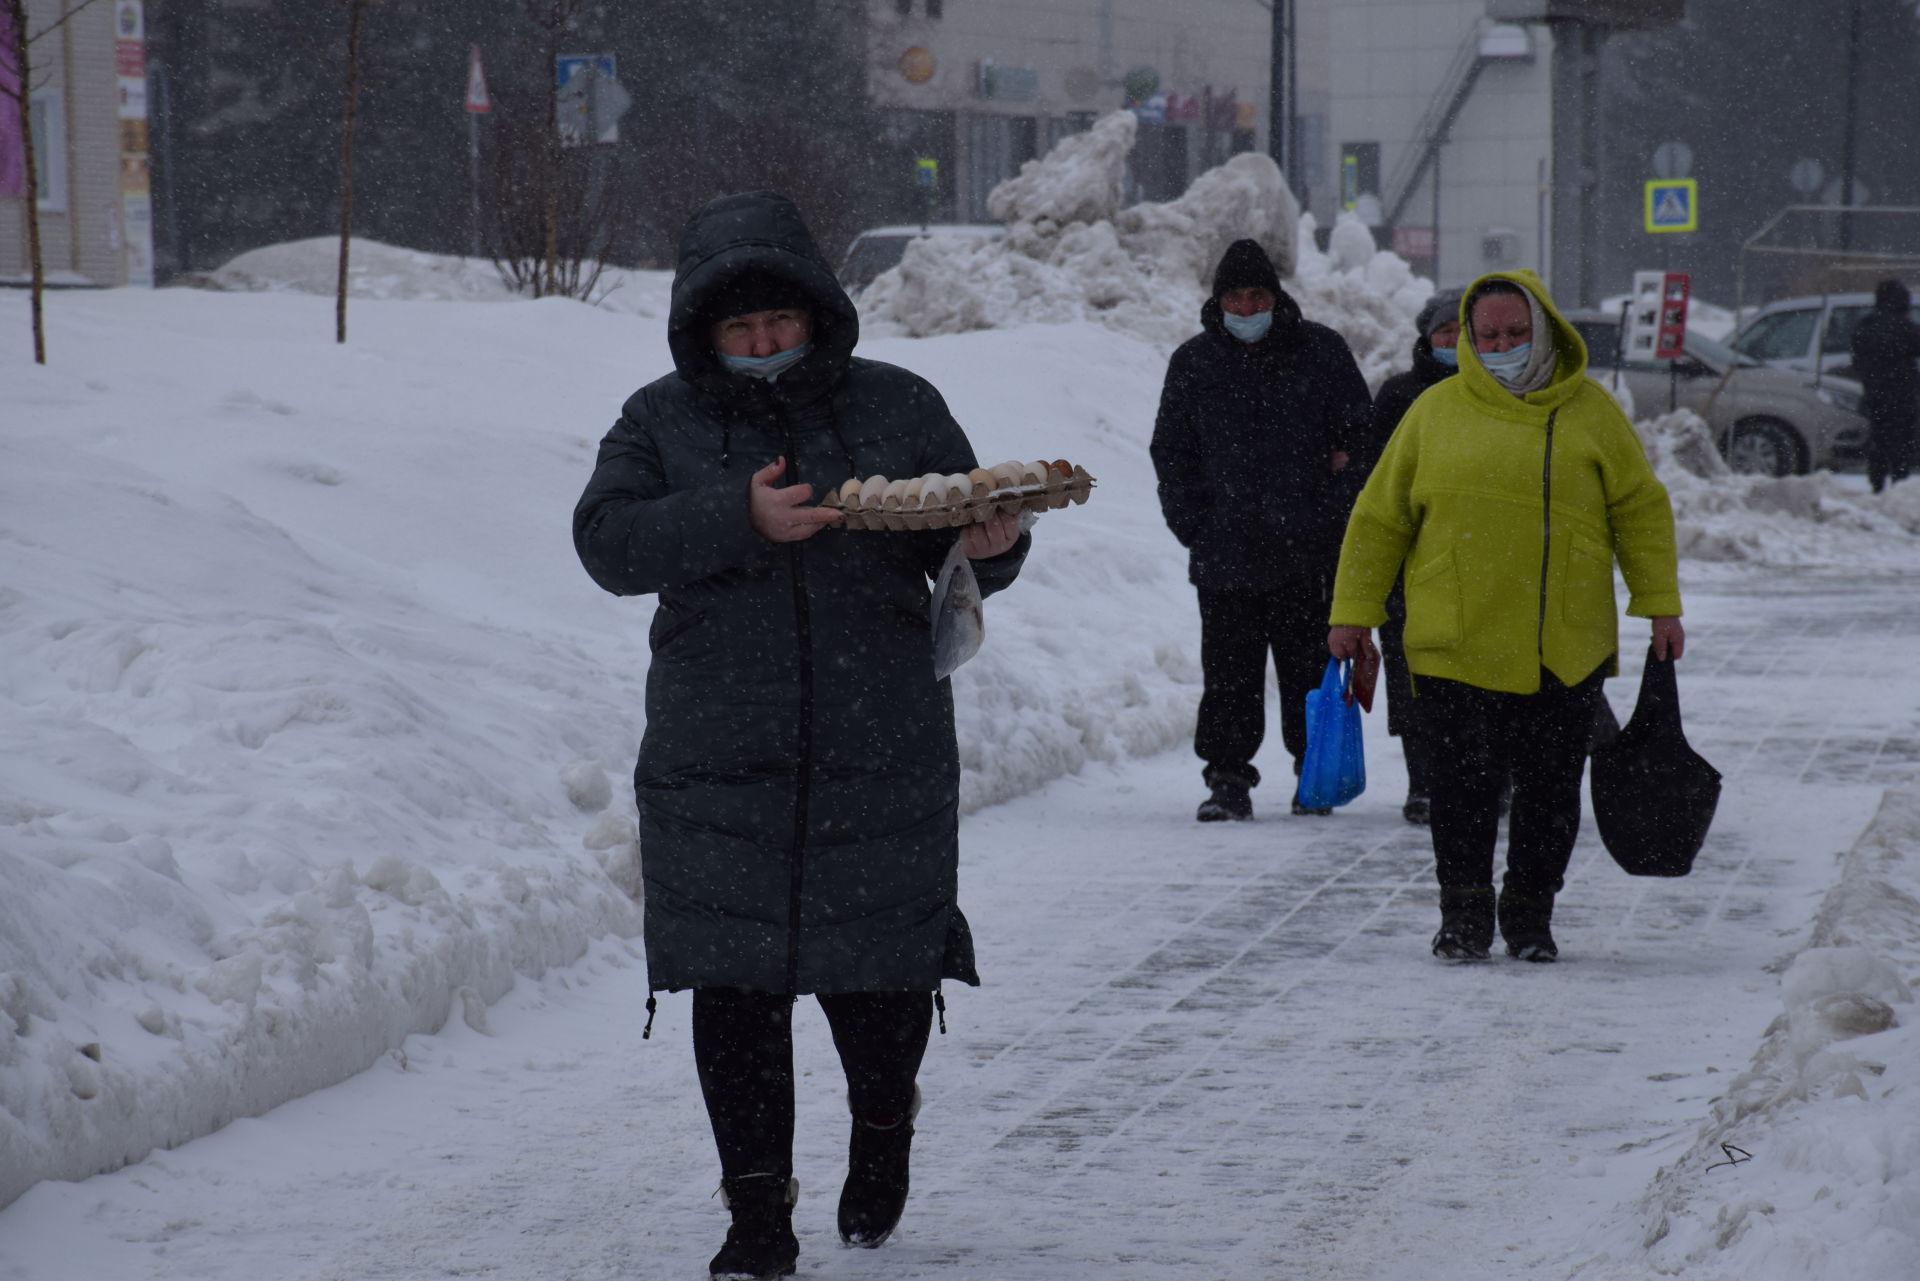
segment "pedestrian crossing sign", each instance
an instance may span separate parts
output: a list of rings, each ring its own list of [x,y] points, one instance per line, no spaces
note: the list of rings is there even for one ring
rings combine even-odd
[[[1698,229],[1697,185],[1695,179],[1658,179],[1645,182],[1645,230],[1650,233],[1691,232]]]

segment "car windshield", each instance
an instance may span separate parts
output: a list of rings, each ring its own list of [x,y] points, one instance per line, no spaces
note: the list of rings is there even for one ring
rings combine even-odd
[[[854,242],[839,273],[842,284],[850,288],[862,288],[883,272],[897,265],[903,258],[906,246],[913,237],[909,234],[859,238]]]
[[[1619,331],[1618,324],[1610,320],[1582,320],[1572,322],[1588,346],[1590,365],[1597,368],[1611,368],[1614,363]],[[1688,329],[1685,341],[1685,352],[1720,371],[1732,366],[1755,367],[1761,363],[1743,354],[1738,353],[1724,343],[1706,336],[1694,329]],[[1642,359],[1629,361],[1631,367],[1652,366],[1657,363]],[[1663,368],[1665,362],[1657,362]]]
[[[1708,337],[1690,328],[1686,333],[1685,347],[1686,351],[1707,363],[1723,369],[1736,364],[1743,367],[1753,367],[1762,363],[1749,356],[1740,353],[1723,343]]]

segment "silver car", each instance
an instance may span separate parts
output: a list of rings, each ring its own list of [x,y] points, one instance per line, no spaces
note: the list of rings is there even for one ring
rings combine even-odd
[[[1591,312],[1568,314],[1589,348],[1589,375],[1606,385],[1624,380],[1640,417],[1654,416],[1673,407],[1690,409],[1705,419],[1730,467],[1739,472],[1779,476],[1829,469],[1863,454],[1869,427],[1860,412],[1860,385],[1831,374],[1764,365],[1690,329],[1682,355],[1674,360],[1619,359],[1620,317]]]
[[[1853,330],[1875,304],[1872,292],[1854,293],[1814,295],[1782,299],[1766,304],[1740,327],[1729,344],[1739,353],[1761,363],[1810,371],[1817,368],[1847,377],[1851,374],[1850,344]],[[1911,318],[1920,323],[1920,304],[1913,306]]]
[[[860,232],[850,245],[838,273],[838,279],[850,296],[856,298],[877,276],[900,264],[909,242],[922,237],[956,237],[972,242],[984,243],[1005,237],[1005,227],[999,224],[947,224],[934,223],[875,227]]]

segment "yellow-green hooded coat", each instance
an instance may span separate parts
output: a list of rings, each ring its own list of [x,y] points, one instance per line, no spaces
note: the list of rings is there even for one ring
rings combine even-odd
[[[1542,666],[1570,686],[1616,656],[1618,641],[1613,565],[1617,557],[1630,594],[1627,613],[1645,618],[1681,614],[1671,506],[1631,424],[1606,389],[1585,376],[1587,353],[1579,334],[1557,311],[1534,273],[1516,270],[1485,275],[1466,292],[1468,302],[1483,284],[1500,278],[1522,286],[1543,304],[1558,356],[1551,382],[1518,398],[1484,369],[1473,351],[1463,302],[1459,373],[1424,392],[1403,417],[1353,509],[1345,533],[1330,614],[1330,623],[1375,627],[1385,618],[1384,601],[1404,563],[1407,611],[1404,645],[1410,672],[1518,694],[1538,691]]]

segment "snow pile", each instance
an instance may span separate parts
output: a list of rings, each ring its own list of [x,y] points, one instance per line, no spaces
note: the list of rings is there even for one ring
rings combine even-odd
[[[1645,1258],[1622,1261],[1619,1273],[1599,1264],[1575,1273],[1579,1277],[1670,1275],[1890,1278],[1911,1276],[1920,1253],[1920,1105],[1920,1027],[1909,977],[1920,974],[1920,795],[1889,792],[1868,832],[1847,856],[1841,878],[1821,908],[1809,947],[1796,957],[1780,982],[1784,1006],[1747,1071],[1733,1081],[1685,1157],[1663,1170],[1643,1203]]]
[[[1920,486],[1894,486],[1881,495],[1866,494],[1829,472],[1774,478],[1732,474],[1714,444],[1711,429],[1695,412],[1682,409],[1637,424],[1644,445],[1672,499],[1680,556],[1693,560],[1724,562],[1748,561],[1779,565],[1836,564],[1911,566],[1920,560],[1920,493],[1906,492]]]
[[[1308,319],[1331,326],[1346,339],[1370,387],[1376,391],[1387,376],[1410,367],[1412,347],[1417,337],[1414,319],[1435,288],[1431,281],[1414,275],[1404,258],[1376,248],[1371,232],[1350,213],[1342,213],[1331,233],[1325,254],[1316,249],[1315,221],[1310,214],[1301,217],[1295,275],[1288,285]]]
[[[426,253],[354,237],[349,252],[349,298],[497,302],[521,299],[489,260]],[[242,254],[193,282],[207,287],[234,292],[294,292],[334,297],[337,291],[339,238],[320,237],[262,247]],[[609,267],[603,270],[594,303],[612,310],[647,316],[665,316],[671,273],[635,271]]]
[[[0,779],[0,1205],[41,1177],[77,1178],[179,1143],[356,1073],[407,1038],[458,1017],[481,1027],[488,1004],[517,983],[639,928],[630,770],[641,728],[651,598],[621,601],[596,589],[575,561],[567,522],[602,433],[632,389],[669,369],[664,323],[553,299],[508,305],[357,301],[350,344],[331,342],[330,302],[295,291],[239,294],[180,289],[65,294],[49,303],[50,367],[10,366],[8,431],[0,439]],[[1092,502],[1039,518],[1039,548],[1016,588],[987,602],[987,647],[955,677],[966,810],[1017,794],[1085,763],[1162,750],[1190,734],[1199,690],[1195,608],[1182,553],[1158,518],[1145,446],[1164,362],[1148,344],[1100,329],[1063,327],[862,344],[862,354],[910,365],[935,380],[984,457],[1071,457],[1100,479]],[[25,332],[25,298],[0,295],[0,328]],[[432,292],[436,268],[428,261],[402,291]]]
[[[1276,166],[1264,155],[1246,152],[1199,176],[1177,201],[1122,206],[1127,160],[1138,126],[1133,114],[1122,110],[1064,141],[990,193],[989,211],[1008,226],[1006,238],[987,244],[953,243],[929,236],[910,243],[899,266],[878,277],[860,298],[864,322],[872,333],[924,337],[1025,324],[1093,321],[1168,349],[1194,334],[1219,258],[1235,239],[1253,238],[1265,247],[1309,318],[1333,326],[1347,338],[1372,385],[1407,363],[1415,335],[1411,321],[1433,288],[1395,255],[1377,251],[1368,229],[1344,215],[1323,255],[1314,245],[1315,223],[1301,215]]]

